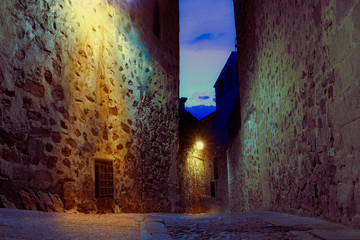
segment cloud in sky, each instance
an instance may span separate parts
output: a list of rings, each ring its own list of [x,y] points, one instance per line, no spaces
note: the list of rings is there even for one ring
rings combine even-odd
[[[210,40],[215,40],[220,38],[223,34],[224,33],[221,33],[217,35],[215,35],[211,33],[204,33],[200,35],[195,38],[188,43],[193,44],[194,44],[205,41]]]
[[[225,50],[216,50],[206,49],[197,51],[193,51],[188,49],[181,49],[180,76],[180,96],[189,98],[187,103],[189,106],[195,104],[199,103],[198,96],[210,96],[210,98],[215,98],[215,92],[213,87],[226,61],[229,56],[229,52]],[[208,105],[215,105],[215,103],[211,100],[209,100]]]
[[[214,92],[212,91],[206,91],[208,92],[202,91],[204,92],[195,92],[190,96],[186,102],[186,107],[191,107],[199,105],[210,106],[215,106],[215,102],[213,100],[214,96]]]
[[[199,96],[198,98],[201,100],[206,100],[210,98],[209,96]]]
[[[234,46],[235,42],[234,25],[233,0],[180,0],[180,43],[185,47],[190,47],[194,49],[203,48],[222,49],[227,46]],[[197,37],[201,38],[198,40],[215,40],[208,42],[208,45],[204,46],[201,44],[193,47],[194,41]]]

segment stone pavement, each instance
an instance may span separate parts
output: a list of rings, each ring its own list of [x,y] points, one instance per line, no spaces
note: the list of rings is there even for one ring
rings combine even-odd
[[[151,239],[239,239],[245,240],[260,239],[326,239],[333,240],[360,239],[360,230],[353,229],[339,224],[332,223],[322,220],[274,212],[251,212],[236,214],[123,214],[109,214],[99,215],[64,213],[52,213],[11,209],[0,209],[0,239],[117,239],[138,239],[142,240]]]
[[[88,214],[60,213],[55,213],[9,209],[0,209],[0,239],[62,239],[108,239],[128,239],[135,240],[139,239],[143,240],[150,239],[171,239],[167,232],[162,219],[144,214],[106,214],[102,215]]]
[[[284,213],[261,211],[263,212],[249,212],[237,214],[216,214],[210,215],[206,214],[188,215],[160,215],[164,218],[166,226],[173,239],[241,239],[246,240],[269,239],[292,239],[296,240],[321,239],[327,239],[331,240],[336,239],[341,240],[360,239],[360,230],[355,229],[338,224],[318,219],[306,217],[301,217]]]

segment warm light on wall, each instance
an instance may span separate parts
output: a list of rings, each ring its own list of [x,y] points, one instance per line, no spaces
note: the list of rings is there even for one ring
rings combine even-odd
[[[205,165],[206,165],[204,157],[205,153],[203,149],[204,149],[204,142],[198,139],[187,151],[186,163],[185,167],[184,176],[188,192],[191,197],[189,204],[189,211],[194,213],[201,212],[203,199],[202,197],[205,192],[205,180],[204,182],[205,174]]]
[[[204,143],[201,141],[197,141],[196,143],[196,147],[198,150],[202,150],[204,147]]]

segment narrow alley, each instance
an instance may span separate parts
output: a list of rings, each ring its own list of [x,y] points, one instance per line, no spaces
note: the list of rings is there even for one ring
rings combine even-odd
[[[360,239],[360,0],[77,0],[1,0],[0,9],[0,240],[31,239],[261,239]],[[189,91],[182,91],[187,83]]]

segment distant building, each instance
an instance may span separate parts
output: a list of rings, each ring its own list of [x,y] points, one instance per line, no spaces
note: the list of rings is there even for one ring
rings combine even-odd
[[[192,138],[188,138],[189,143],[184,157],[187,168],[188,174],[186,175],[189,186],[187,189],[192,191],[191,198],[192,199],[191,211],[228,211],[228,188],[227,165],[226,151],[230,140],[234,137],[234,132],[237,132],[238,126],[236,119],[239,119],[239,86],[237,70],[237,52],[232,52],[228,59],[215,84],[216,98],[216,111],[210,114],[199,121],[195,131],[193,130]],[[200,150],[195,148],[196,141],[201,141],[204,147]],[[180,131],[180,144],[184,138],[182,137],[184,130]],[[190,131],[189,126],[186,131]]]
[[[216,112],[215,125],[218,141],[226,147],[229,143],[229,139],[233,138],[234,134],[237,130],[239,126],[239,121],[234,121],[234,119],[239,119],[240,114],[239,105],[239,90],[238,71],[237,56],[237,52],[232,52],[229,57],[220,74],[214,86],[215,90],[216,98]]]
[[[200,139],[204,142],[203,157],[204,161],[204,177],[203,181],[204,187],[203,197],[204,205],[204,209],[207,211],[227,211],[227,194],[227,170],[226,153],[223,148],[223,147],[219,142],[217,137],[215,121],[217,114],[218,113],[214,112],[205,117],[200,121],[198,131],[198,135]]]

